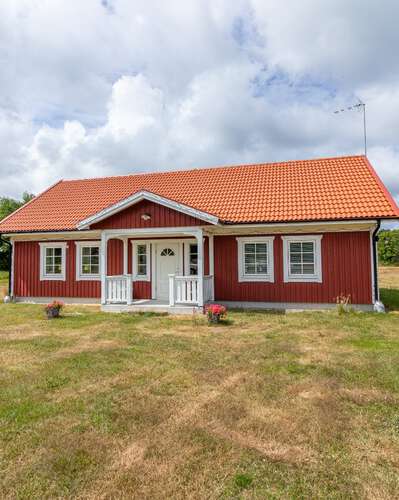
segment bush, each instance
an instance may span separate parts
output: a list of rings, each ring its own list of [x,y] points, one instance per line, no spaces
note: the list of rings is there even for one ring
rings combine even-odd
[[[379,263],[387,265],[399,265],[399,230],[384,230],[379,233],[378,247],[378,251]]]

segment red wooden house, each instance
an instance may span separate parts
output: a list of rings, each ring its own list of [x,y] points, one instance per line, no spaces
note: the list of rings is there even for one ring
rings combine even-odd
[[[378,298],[376,255],[376,236],[381,220],[399,218],[399,209],[365,157],[348,157],[266,164],[250,165],[67,181],[60,181],[0,223],[0,234],[9,237],[12,244],[11,294],[16,301],[46,302],[54,298],[67,302],[100,303],[105,310],[137,310],[146,308],[179,312],[214,301],[240,307],[273,308],[331,307],[339,294],[350,295],[352,303],[361,309],[372,309]]]

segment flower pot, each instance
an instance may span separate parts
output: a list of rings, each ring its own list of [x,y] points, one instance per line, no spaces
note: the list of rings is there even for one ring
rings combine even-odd
[[[60,310],[58,309],[60,308],[48,308],[46,312],[47,312],[47,315],[48,319],[51,319],[59,317]]]
[[[219,323],[220,319],[220,314],[219,314],[211,313],[213,314],[209,314],[208,318],[209,322],[210,323],[214,324]]]

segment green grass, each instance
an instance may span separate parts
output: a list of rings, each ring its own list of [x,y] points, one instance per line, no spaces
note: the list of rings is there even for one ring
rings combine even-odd
[[[92,307],[67,307],[61,320],[46,320],[42,306],[7,304],[0,306],[0,498],[9,498],[301,498],[324,498],[395,497],[399,487],[397,457],[399,453],[399,317],[393,306],[389,314],[320,312],[286,314],[230,312],[228,325],[208,327],[204,318],[172,317],[163,315],[105,314]]]

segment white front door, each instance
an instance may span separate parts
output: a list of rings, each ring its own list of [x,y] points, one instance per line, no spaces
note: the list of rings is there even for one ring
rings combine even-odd
[[[180,275],[180,269],[179,265],[180,259],[179,250],[180,248],[179,243],[162,242],[156,244],[156,274],[157,278],[156,299],[167,300],[169,299],[169,275],[172,274]]]

